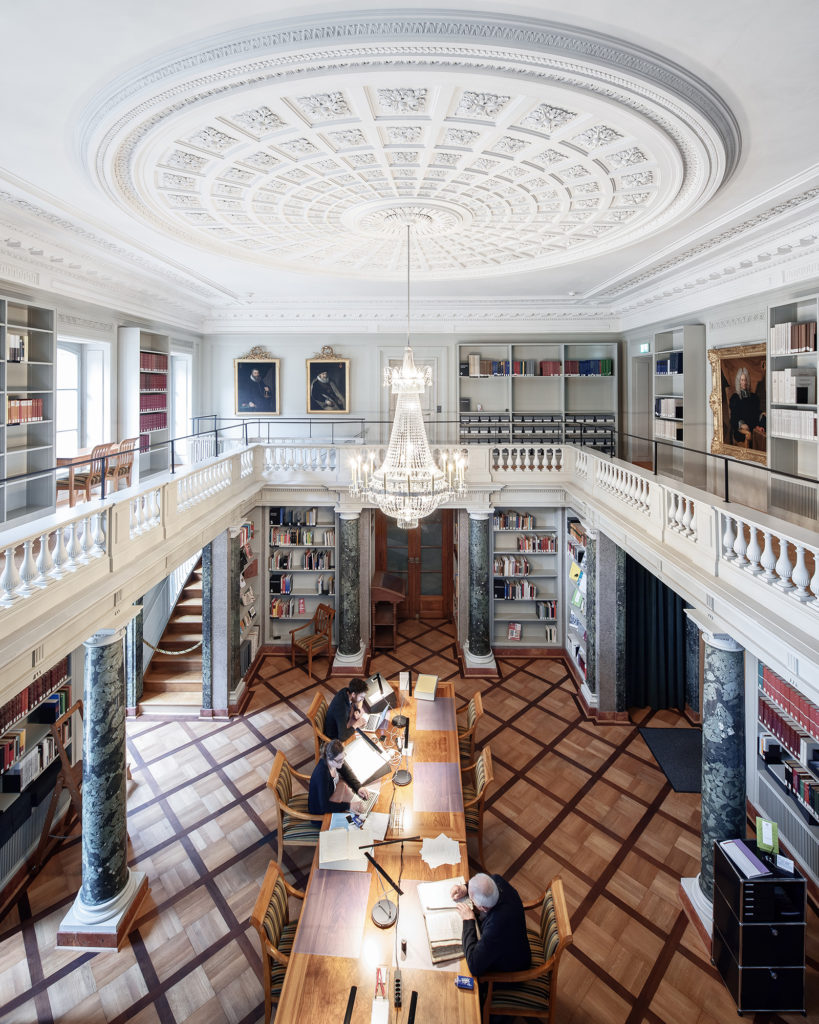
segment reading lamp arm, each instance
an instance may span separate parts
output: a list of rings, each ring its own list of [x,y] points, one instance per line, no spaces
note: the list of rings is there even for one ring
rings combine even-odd
[[[403,895],[403,891],[380,865],[376,861],[372,856],[372,855],[365,851],[364,855],[377,871],[389,884],[399,896]]]

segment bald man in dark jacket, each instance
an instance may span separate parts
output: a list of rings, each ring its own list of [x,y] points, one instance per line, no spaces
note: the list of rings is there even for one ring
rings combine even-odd
[[[458,909],[463,921],[462,941],[466,960],[471,974],[478,977],[490,972],[509,972],[528,969],[531,965],[531,954],[527,936],[525,914],[520,896],[514,888],[499,875],[477,874],[470,879],[469,887],[455,886],[452,890],[452,899],[461,900],[468,894],[474,906],[474,910],[465,903],[458,903]],[[476,913],[480,924],[480,939],[477,934]]]

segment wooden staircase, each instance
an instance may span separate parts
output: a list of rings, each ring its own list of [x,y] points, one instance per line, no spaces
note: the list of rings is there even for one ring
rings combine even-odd
[[[142,698],[139,703],[140,713],[198,717],[202,701],[202,644],[184,655],[166,654],[155,651],[144,674]],[[177,601],[158,646],[165,651],[185,651],[202,638],[202,570],[200,562],[193,570]]]

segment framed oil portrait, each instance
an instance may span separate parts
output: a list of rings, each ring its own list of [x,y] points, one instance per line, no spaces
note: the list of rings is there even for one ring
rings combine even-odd
[[[238,416],[271,416],[280,415],[279,383],[280,379],[280,359],[255,356],[252,352],[248,356],[234,359],[234,379],[235,411]]]
[[[306,360],[307,396],[307,413],[311,415],[316,414],[327,414],[336,415],[350,413],[349,376],[350,360],[336,356],[333,352],[324,350],[318,356]]]
[[[708,356],[712,371],[712,386],[709,400],[713,415],[713,434],[711,449],[713,453],[727,455],[742,460],[766,464],[767,455],[766,344],[732,346],[709,350]]]

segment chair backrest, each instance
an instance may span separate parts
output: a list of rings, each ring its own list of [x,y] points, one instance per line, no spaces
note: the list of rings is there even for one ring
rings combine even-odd
[[[290,767],[283,752],[279,751],[276,755],[267,783],[268,787],[274,790],[279,808],[289,806],[293,791],[293,778]]]
[[[90,472],[92,479],[99,480],[103,472],[103,466],[107,469],[115,460],[106,457],[114,454],[119,446],[114,442],[94,446],[90,459]]]
[[[288,896],[283,877],[277,865],[272,861],[270,867],[276,870],[276,876],[260,925],[272,946],[279,948],[282,932],[285,926],[289,921]]]
[[[494,780],[491,752],[489,745],[484,747],[475,763],[475,783],[476,795],[483,798],[489,785]]]
[[[122,440],[119,445],[119,453],[117,461],[117,469],[118,475],[125,475],[134,462],[134,454],[137,448],[139,442],[139,438],[135,437]]]
[[[546,964],[552,957],[556,959],[551,970],[552,978],[552,991],[554,994],[554,980],[558,965],[557,961],[562,950],[572,942],[571,926],[563,886],[562,879],[558,876],[553,879],[545,893],[541,907],[540,934]]]
[[[321,744],[328,740],[325,734],[325,727],[328,705],[323,693],[320,691],[315,694],[307,713],[307,717],[313,727],[315,746],[315,755],[317,762],[320,756],[320,752]]]
[[[470,732],[475,727],[478,721],[484,714],[481,691],[477,691],[469,702],[466,710],[467,728]]]
[[[324,634],[330,640],[331,638],[332,624],[335,613],[334,607],[320,602],[313,617],[314,627],[315,634]]]

